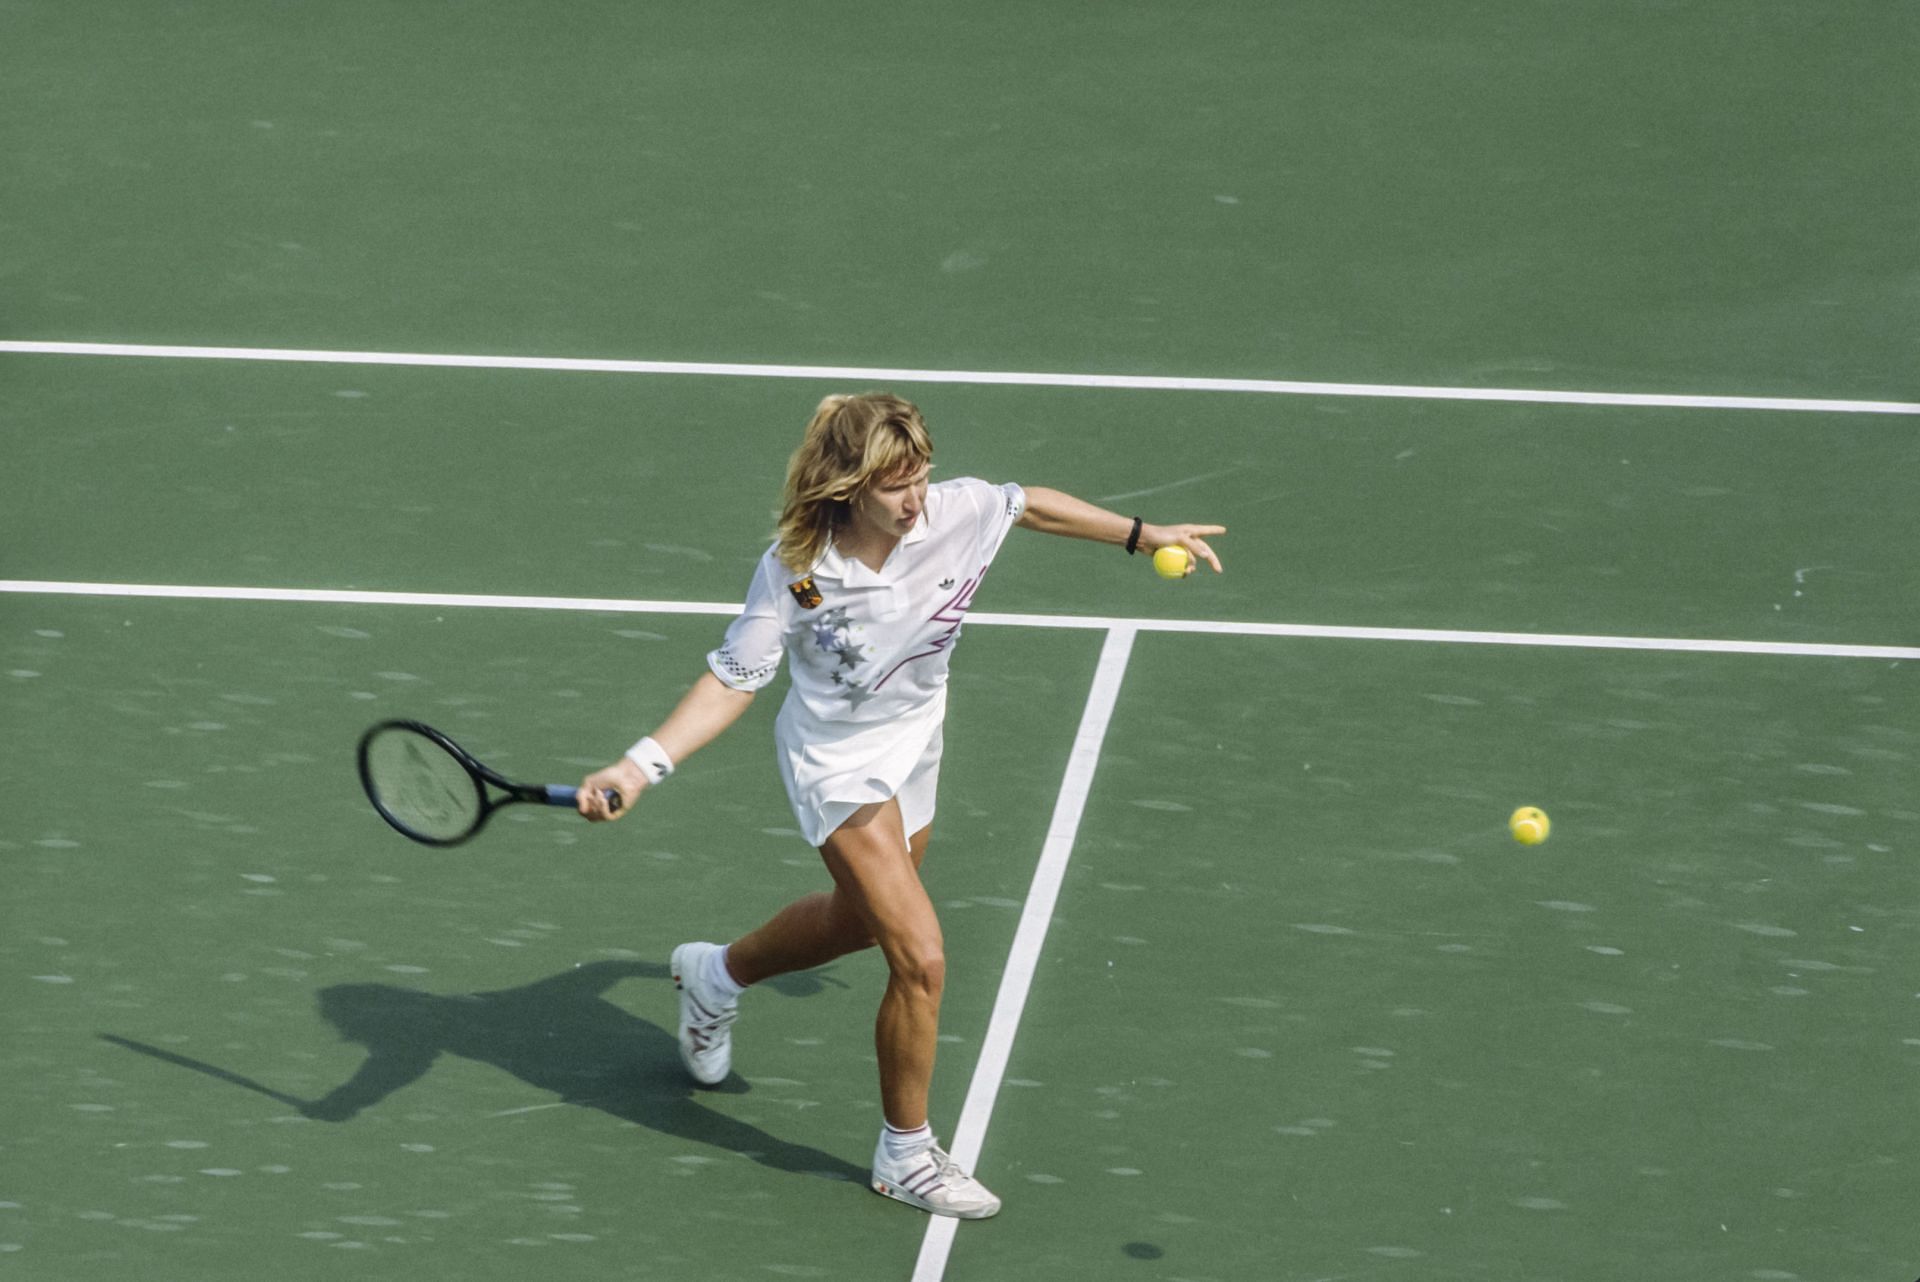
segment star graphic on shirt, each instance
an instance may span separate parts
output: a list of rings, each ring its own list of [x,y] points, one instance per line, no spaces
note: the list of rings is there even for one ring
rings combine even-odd
[[[812,625],[816,647],[823,653],[833,656],[839,666],[849,671],[857,670],[867,649],[853,638],[855,627],[845,607],[835,607],[817,618]],[[846,686],[846,681],[836,671],[832,676],[836,684]]]
[[[831,653],[841,651],[848,644],[851,621],[845,607],[835,607],[817,618],[812,624],[816,646],[820,649]]]

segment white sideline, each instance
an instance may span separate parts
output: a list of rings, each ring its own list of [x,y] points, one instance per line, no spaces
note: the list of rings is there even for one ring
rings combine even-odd
[[[1122,628],[1140,632],[1531,647],[1900,660],[1920,659],[1920,647],[1685,638],[1365,627],[1330,625],[976,612],[967,621],[983,625],[1111,631]],[[739,611],[739,603],[489,594],[453,594],[363,590],[16,580],[0,580],[0,593],[368,605],[402,605],[441,608],[502,608],[614,613],[731,616]]]
[[[519,370],[802,379],[877,384],[956,384],[1243,393],[1319,396],[1901,415],[1920,415],[1920,403],[1820,398],[1701,395],[1348,383],[1271,379],[961,370],[448,354],[24,340],[0,340],[0,353]]]
[[[1038,864],[1021,915],[976,1066],[948,1152],[969,1171],[977,1167],[987,1127],[1000,1088],[1075,841],[1134,640],[1134,628],[1122,625],[1109,629]],[[912,1277],[913,1282],[937,1282],[943,1276],[958,1222],[949,1217],[931,1216]]]

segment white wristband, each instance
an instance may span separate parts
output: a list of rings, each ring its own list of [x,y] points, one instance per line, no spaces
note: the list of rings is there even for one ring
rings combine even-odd
[[[624,753],[626,758],[641,768],[651,784],[659,784],[674,772],[673,762],[661,746],[650,736],[641,739]]]

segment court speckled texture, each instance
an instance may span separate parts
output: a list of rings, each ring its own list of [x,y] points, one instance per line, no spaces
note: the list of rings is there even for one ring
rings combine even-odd
[[[1144,5],[795,8],[471,5],[11,4],[0,59],[7,177],[4,338],[1914,401],[1913,10],[1769,3]],[[1136,640],[979,1165],[1007,1210],[956,1234],[946,1279],[1756,1279],[1876,1282],[1916,1275],[1916,713],[1914,661],[1146,633]],[[382,716],[427,719],[512,776],[563,781],[609,759],[671,706],[720,632],[720,617],[0,593],[0,1270],[30,1282],[275,1278],[908,1278],[927,1222],[861,1188],[877,1120],[870,1025],[885,970],[862,956],[748,996],[732,1087],[695,1093],[678,1074],[667,953],[685,937],[734,933],[825,878],[789,820],[769,752],[773,697],[613,830],[521,807],[457,853],[410,848],[360,798],[351,747]],[[1052,485],[1149,519],[1221,522],[1228,574],[1168,583],[1113,549],[1012,536],[975,606],[1005,613],[1913,646],[1920,451],[1912,417],[920,384],[942,474]],[[813,403],[841,382],[299,365],[0,355],[0,578],[735,601],[766,543],[784,462]],[[931,883],[952,961],[934,1118],[955,1126],[1100,656],[1100,631],[975,625],[958,651]],[[1520,803],[1553,815],[1552,840],[1525,850],[1504,829]]]

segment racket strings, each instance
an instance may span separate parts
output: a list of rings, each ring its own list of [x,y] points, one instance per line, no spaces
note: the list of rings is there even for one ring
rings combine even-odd
[[[481,792],[463,764],[432,739],[406,729],[396,728],[377,733],[367,746],[367,777],[375,801],[395,823],[429,840],[450,841],[470,832],[484,815]]]

